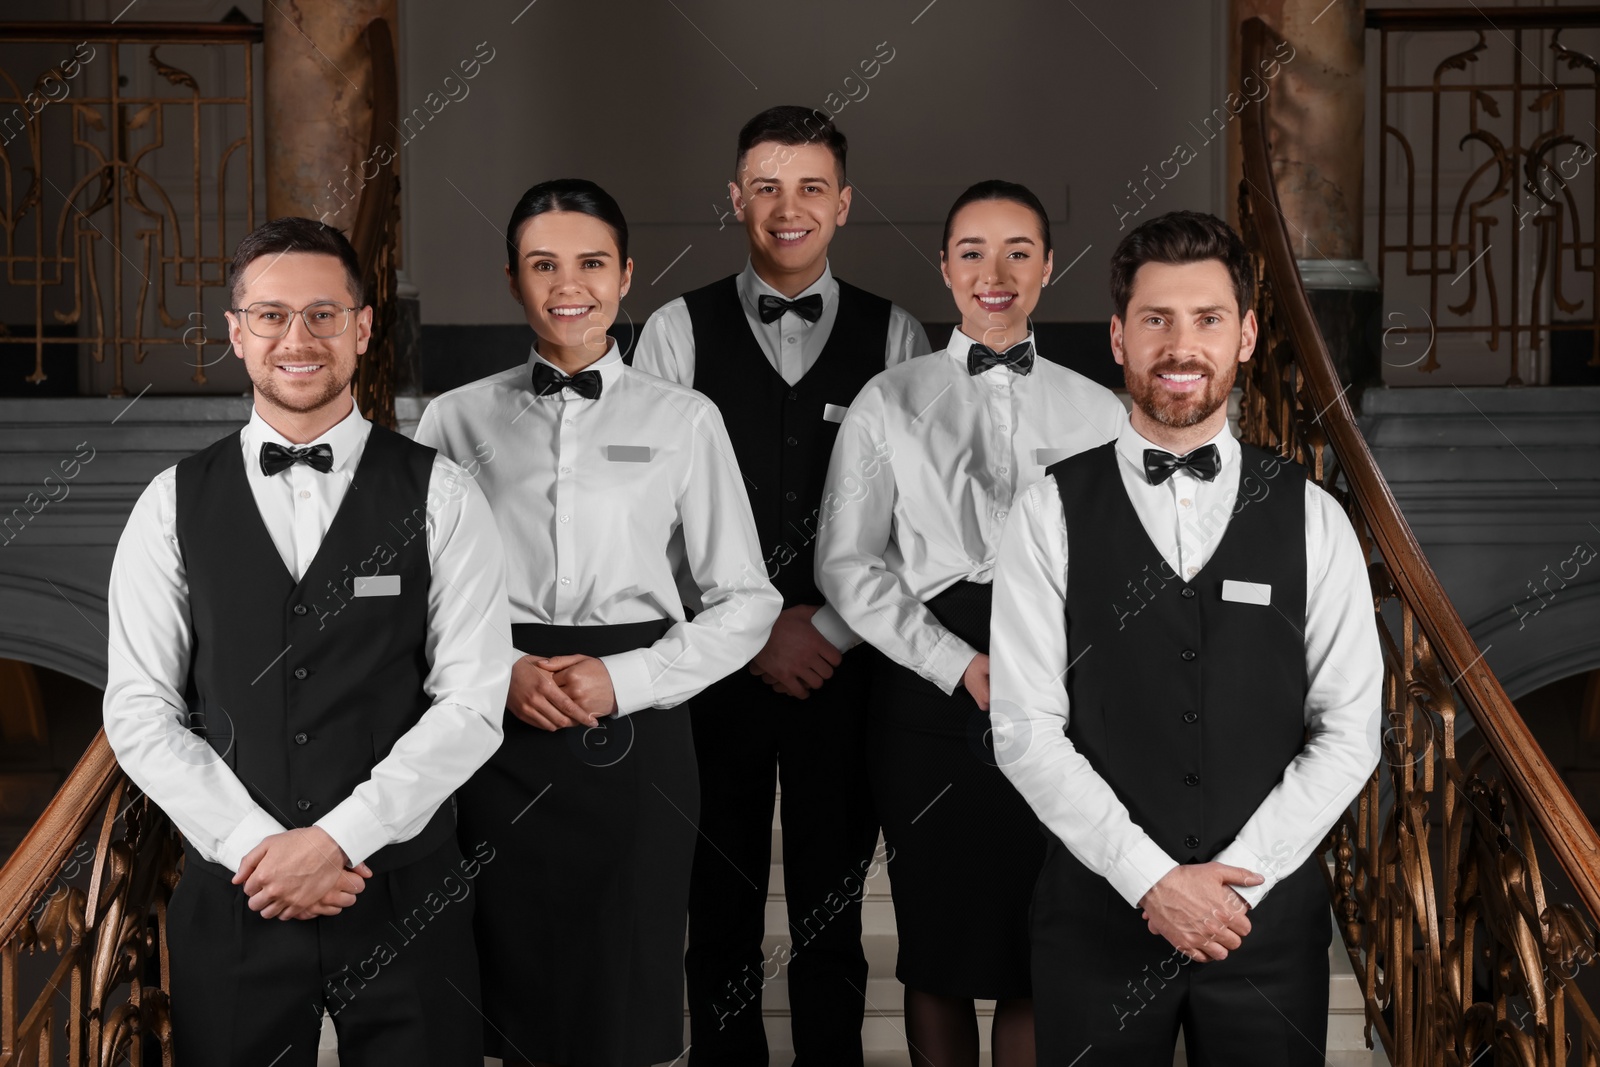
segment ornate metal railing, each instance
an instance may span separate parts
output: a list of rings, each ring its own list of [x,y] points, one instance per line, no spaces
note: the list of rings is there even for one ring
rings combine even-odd
[[[1343,503],[1372,561],[1369,572],[1385,661],[1383,760],[1357,801],[1337,823],[1327,844],[1334,865],[1329,885],[1337,921],[1365,997],[1369,1042],[1375,1033],[1397,1067],[1467,1066],[1494,1049],[1493,1062],[1541,1067],[1569,1063],[1568,1048],[1577,1048],[1586,1067],[1600,1063],[1600,1022],[1579,989],[1578,970],[1595,958],[1593,923],[1600,910],[1600,839],[1517,713],[1446,595],[1381,474],[1353,415],[1304,293],[1273,181],[1265,108],[1244,115],[1240,221],[1258,266],[1261,337],[1245,375],[1241,425],[1246,438],[1306,464],[1317,481]],[[1242,62],[1251,71],[1273,44],[1267,25],[1254,18],[1243,25]],[[1469,717],[1484,742],[1477,756],[1458,761],[1456,744]],[[1560,868],[1547,874],[1540,865],[1546,856]],[[1557,903],[1559,893],[1576,897],[1576,903]]]
[[[0,256],[9,293],[0,316],[0,360],[10,375],[15,355],[32,354],[29,383],[47,379],[47,349],[75,358],[86,345],[96,363],[112,367],[108,395],[125,396],[130,388],[128,359],[140,366],[153,351],[175,352],[189,364],[194,385],[206,385],[208,368],[226,356],[227,337],[220,315],[233,246],[255,223],[254,47],[263,39],[258,23],[0,23],[0,40],[10,47],[60,46],[64,57],[29,83],[1,67],[0,104]],[[199,44],[228,53],[215,67],[229,73],[213,78],[167,63],[160,51]],[[230,88],[202,87],[202,78],[236,83]],[[151,82],[143,92],[130,85],[130,76]],[[143,49],[150,76],[131,56]],[[28,293],[26,312],[15,296]]]
[[[1456,9],[1368,9],[1365,24],[1379,33],[1378,266],[1393,313],[1386,327],[1429,337],[1423,371],[1437,370],[1441,346],[1482,344],[1505,360],[1508,385],[1543,380],[1554,334],[1571,333],[1592,367],[1600,367],[1600,332],[1596,328],[1600,273],[1596,268],[1600,164],[1596,159],[1595,123],[1600,121],[1600,62],[1562,41],[1563,31],[1600,27],[1600,7],[1509,8],[1472,6]],[[1426,78],[1406,77],[1405,70],[1431,70]],[[1415,306],[1426,312],[1425,322],[1408,312]]]
[[[167,901],[179,875],[179,847],[170,821],[121,772],[102,732],[95,739],[23,842],[0,871],[0,1067],[111,1067],[118,1064],[173,1067],[165,923]],[[9,285],[31,287],[38,310],[49,284],[75,284],[78,304],[63,324],[94,323],[97,333],[73,335],[71,342],[96,345],[96,357],[115,361],[115,394],[124,391],[123,354],[132,349],[136,365],[155,344],[186,344],[194,349],[195,382],[204,383],[209,346],[226,345],[226,335],[146,336],[139,311],[128,330],[118,288],[109,318],[99,300],[92,239],[110,242],[92,218],[109,213],[112,233],[122,233],[124,206],[147,217],[149,227],[135,232],[147,268],[166,272],[198,290],[225,285],[229,247],[207,255],[192,235],[185,245],[169,202],[139,164],[152,145],[128,152],[126,131],[163,125],[163,110],[175,102],[115,95],[118,79],[112,66],[113,98],[71,97],[75,133],[103,105],[112,114],[112,147],[71,190],[55,233],[75,251],[17,255],[16,231],[31,216],[35,234],[45,234],[36,185],[44,172],[35,168],[31,192],[12,200],[11,158],[0,144],[0,217]],[[367,417],[393,425],[395,284],[398,249],[398,179],[392,157],[362,191],[351,235],[367,273],[368,296],[378,308],[375,334],[355,384],[357,400]],[[376,19],[365,31],[373,59],[374,137],[394,119],[398,97],[393,36],[387,23]],[[189,28],[164,23],[115,26],[120,43],[180,40],[244,44],[247,91],[250,42],[260,40],[259,26]],[[110,30],[90,24],[30,24],[19,34],[33,41],[102,41]],[[44,333],[42,311],[36,337],[0,336],[0,342],[34,344],[36,376],[43,371],[43,345],[62,340]],[[167,313],[164,292],[153,279],[137,300],[154,300],[165,326],[187,325]],[[190,78],[194,114],[205,104],[230,103],[250,107],[251,99],[202,98]],[[38,161],[42,133],[31,123],[20,126],[15,139],[27,137]],[[232,144],[226,154],[254,152],[247,138]],[[152,47],[151,59],[163,76],[175,81]],[[16,24],[0,24],[0,39],[9,41]],[[73,199],[99,182],[86,206]],[[158,199],[164,213],[147,210]],[[223,211],[219,178],[217,212]]]
[[[171,1025],[167,995],[166,903],[177,880],[179,849],[165,815],[130,786],[101,732],[97,736],[40,819],[0,873],[0,1067],[108,1067],[115,1064],[172,1067]]]

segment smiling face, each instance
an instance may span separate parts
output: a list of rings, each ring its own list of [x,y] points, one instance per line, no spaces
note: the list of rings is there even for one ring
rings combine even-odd
[[[835,230],[846,221],[852,192],[842,184],[833,152],[822,144],[783,145],[771,141],[755,143],[740,161],[738,178],[728,186],[736,214],[746,229],[752,261],[759,276],[791,297],[819,278],[826,264],[827,251]]]
[[[962,315],[962,331],[973,339],[999,350],[1027,337],[1027,320],[1049,278],[1053,257],[1045,250],[1042,230],[1036,214],[1028,206],[1006,198],[975,201],[962,208],[951,221],[949,242],[941,254],[941,269]]]
[[[1209,259],[1185,264],[1145,262],[1133,276],[1125,323],[1119,315],[1111,319],[1111,342],[1116,361],[1124,366],[1126,384],[1135,404],[1135,428],[1144,433],[1147,426],[1158,434],[1197,428],[1212,437],[1226,421],[1226,403],[1240,364],[1249,359],[1257,336],[1253,310],[1240,315],[1233,280],[1221,259]]]
[[[606,222],[582,212],[550,211],[528,218],[517,231],[517,271],[507,268],[511,293],[523,306],[527,321],[540,339],[540,353],[553,362],[552,353],[586,351],[588,363],[603,356],[610,346],[606,331],[615,319],[621,299],[630,290],[632,261],[620,262],[616,236]]]
[[[296,252],[258,256],[244,268],[242,283],[236,288],[239,308],[266,302],[281,305],[281,312],[288,315],[289,330],[281,339],[258,337],[248,329],[241,314],[227,313],[232,349],[244,362],[255,389],[256,407],[270,420],[272,408],[292,416],[307,416],[326,408],[340,408],[339,415],[349,412],[350,388],[360,354],[365,352],[370,339],[373,309],[369,306],[350,314],[349,326],[339,336],[320,338],[311,335],[302,316],[292,313],[323,301],[346,307],[357,306],[360,297],[350,291],[350,280],[340,260],[331,254]]]

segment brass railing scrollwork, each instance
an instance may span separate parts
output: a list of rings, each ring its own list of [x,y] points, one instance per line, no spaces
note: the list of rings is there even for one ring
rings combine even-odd
[[[173,1067],[166,942],[166,905],[178,877],[179,846],[166,816],[135,789],[118,766],[103,735],[99,733],[45,812],[0,873],[0,1067],[114,1067]]]
[[[1600,175],[1594,121],[1600,121],[1600,62],[1562,39],[1563,32],[1600,28],[1600,7],[1469,7],[1452,8],[1373,8],[1366,11],[1366,26],[1378,32],[1378,270],[1392,305],[1425,311],[1425,323],[1398,311],[1387,324],[1394,330],[1428,337],[1425,373],[1440,368],[1440,346],[1454,345],[1457,356],[1475,351],[1475,341],[1503,358],[1509,385],[1544,379],[1538,361],[1550,355],[1558,333],[1571,336],[1587,353],[1587,366],[1600,367],[1600,273],[1595,260],[1600,251]]]
[[[1600,840],[1482,657],[1416,541],[1364,439],[1306,298],[1273,181],[1265,108],[1244,115],[1240,219],[1258,268],[1260,339],[1243,375],[1241,430],[1247,439],[1307,464],[1315,480],[1343,503],[1372,562],[1369,573],[1385,662],[1383,755],[1377,772],[1329,835],[1330,891],[1338,925],[1365,998],[1369,1040],[1375,1034],[1396,1067],[1458,1067],[1489,1062],[1548,1067],[1571,1062],[1570,1049],[1586,1067],[1600,1063],[1600,1025],[1577,983],[1579,970],[1595,960],[1595,917],[1600,914]],[[1241,69],[1252,71],[1274,42],[1266,24],[1254,18],[1243,25]],[[1475,756],[1458,759],[1457,743],[1469,718],[1483,741]]]
[[[87,348],[96,363],[111,365],[108,396],[128,395],[130,364],[143,365],[151,352],[166,352],[187,364],[193,385],[207,385],[207,369],[226,357],[228,340],[220,315],[234,243],[256,224],[254,63],[263,32],[259,24],[0,22],[0,147],[0,259],[11,294],[0,313],[0,373],[24,373],[8,356],[31,354],[30,383],[47,379],[47,351]],[[168,59],[174,49],[197,45],[229,52],[224,75],[199,77]],[[43,44],[61,49],[54,68],[18,79],[7,69],[12,51]],[[136,88],[145,67],[155,71],[146,90]]]

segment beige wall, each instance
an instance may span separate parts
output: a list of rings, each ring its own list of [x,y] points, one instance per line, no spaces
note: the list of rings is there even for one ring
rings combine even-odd
[[[781,102],[821,106],[855,92],[836,119],[851,141],[850,174],[858,196],[833,258],[837,272],[890,297],[925,320],[954,317],[933,265],[948,203],[970,182],[997,176],[1030,184],[1052,210],[1058,277],[1035,317],[1053,321],[1095,320],[1108,314],[1104,266],[1120,234],[1114,204],[1185,141],[1197,154],[1164,189],[1152,179],[1153,200],[1143,217],[1172,208],[1222,209],[1222,140],[1207,145],[1195,128],[1222,100],[1222,3],[1211,0],[934,0],[833,0],[772,6],[726,0],[537,0],[512,23],[524,0],[401,0],[404,112],[445,87],[458,96],[416,131],[403,153],[407,269],[419,289],[425,323],[520,322],[504,286],[502,228],[519,193],[536,181],[557,176],[592,177],[616,195],[631,223],[637,282],[624,307],[637,319],[684,290],[736,270],[743,262],[743,237],[731,215],[718,231],[737,129],[755,111]],[[495,57],[465,87],[443,81],[482,41]],[[894,56],[869,82],[844,84],[859,63],[891,48]],[[1059,272],[1088,247],[1069,274]]]

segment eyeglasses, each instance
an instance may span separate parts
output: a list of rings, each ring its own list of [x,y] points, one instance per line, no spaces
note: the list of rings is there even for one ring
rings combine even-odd
[[[241,316],[251,333],[266,340],[285,337],[292,326],[292,317],[299,314],[312,337],[325,339],[340,336],[348,329],[351,313],[360,309],[329,302],[315,303],[297,311],[281,304],[270,302],[257,302],[245,308],[227,309]]]

